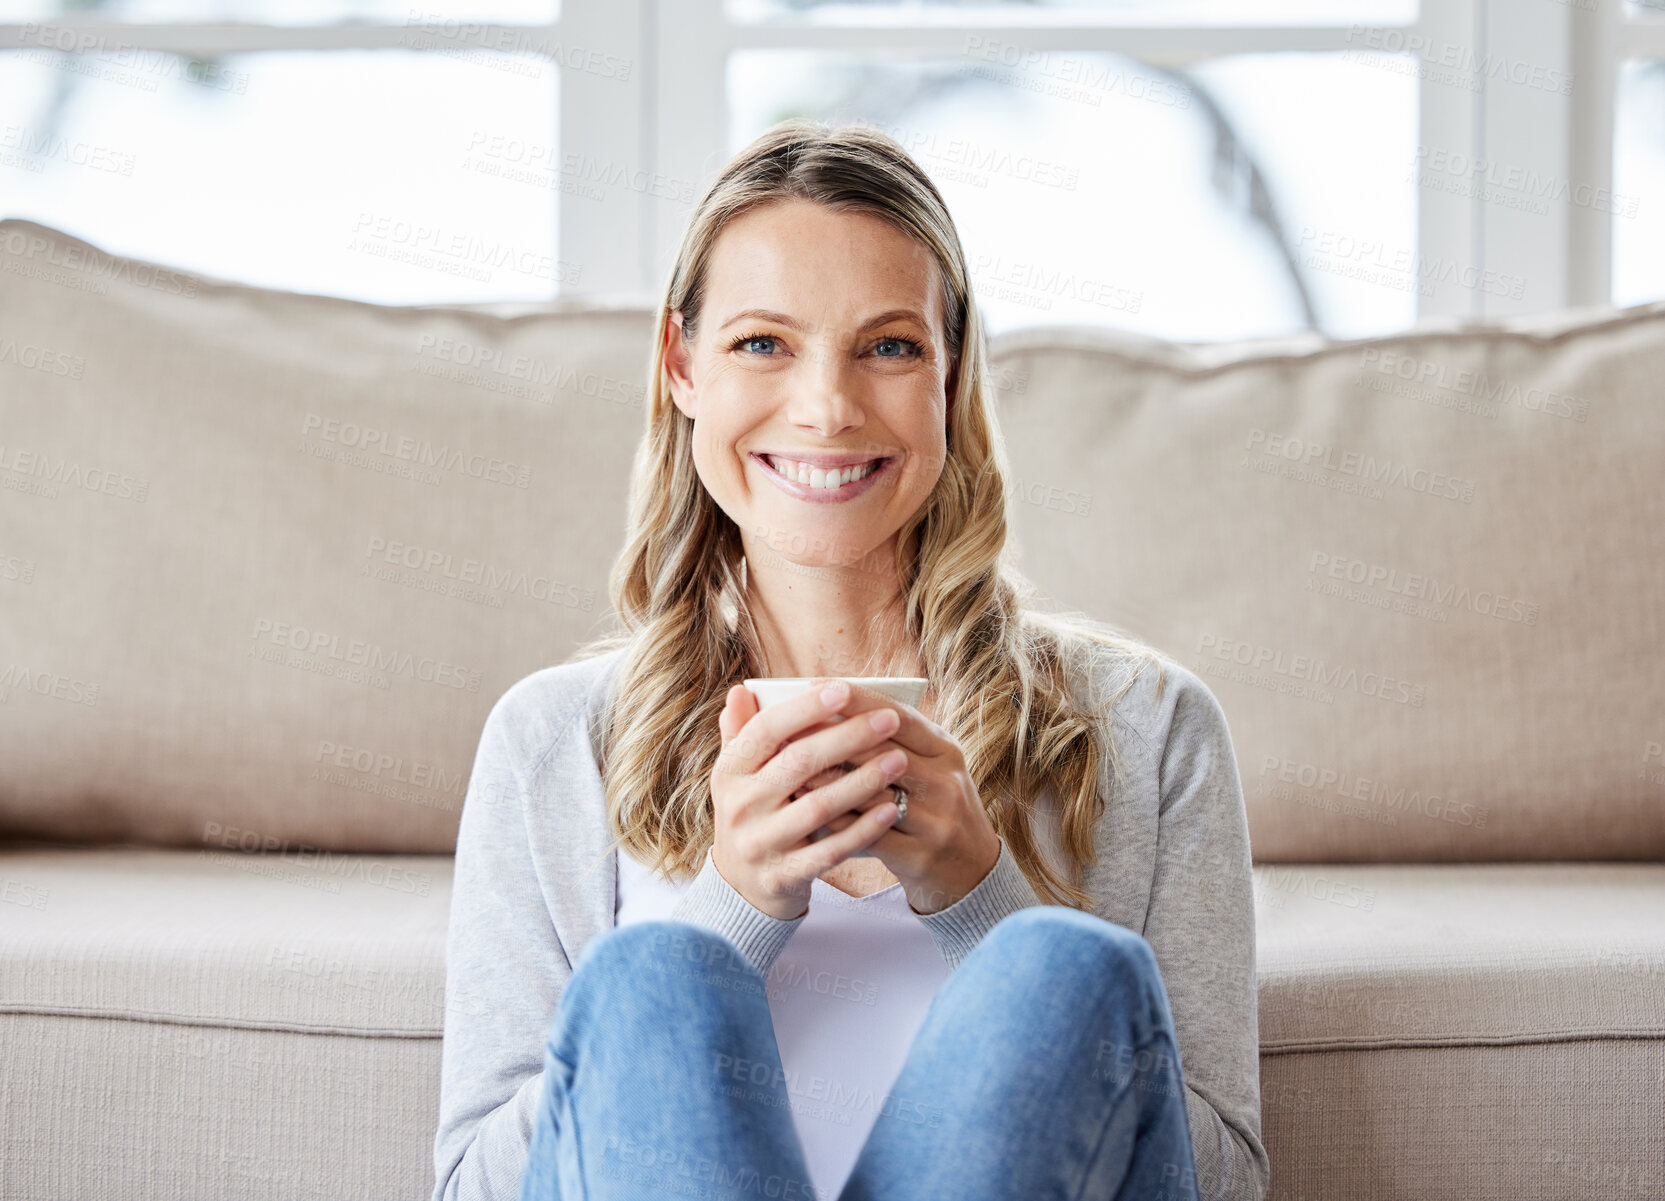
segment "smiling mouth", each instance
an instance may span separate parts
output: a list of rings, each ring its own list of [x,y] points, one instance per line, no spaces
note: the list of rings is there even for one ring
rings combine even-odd
[[[866,478],[882,467],[890,460],[886,457],[879,457],[862,464],[840,469],[821,469],[758,453],[757,458],[776,474],[800,486],[831,491]]]

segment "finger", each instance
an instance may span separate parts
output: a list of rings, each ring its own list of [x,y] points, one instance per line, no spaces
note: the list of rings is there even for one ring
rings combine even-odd
[[[827,824],[818,831],[817,841],[841,832],[862,819],[864,812],[858,811],[831,819]]]
[[[828,721],[848,699],[849,684],[827,677],[815,679],[803,693],[765,709],[757,709],[755,698],[748,702],[754,709],[744,722],[728,751],[727,769],[740,774],[752,773],[773,757],[780,748],[812,723]],[[822,698],[823,687],[834,684],[843,685],[844,692],[831,702]]]
[[[841,766],[829,768],[808,780],[793,795],[791,799],[796,799],[814,789],[818,788],[842,778],[848,768]]]
[[[894,803],[887,801],[862,813],[845,829],[829,834],[786,856],[788,869],[795,875],[811,875],[817,877],[848,859],[853,853],[865,849],[880,840],[889,830],[897,812]]]
[[[719,716],[719,726],[721,737],[720,753],[716,766],[725,772],[734,772],[734,740],[743,730],[747,721],[758,712],[755,696],[742,684],[731,685],[726,695],[724,706]]]
[[[907,771],[905,763],[893,772],[885,770],[875,761],[846,774],[837,780],[805,794],[785,809],[786,844],[791,845],[807,837],[837,816],[853,811],[868,812],[888,801],[888,785]]]
[[[758,772],[770,782],[790,793],[803,789],[816,774],[834,765],[845,764],[853,768],[891,751],[906,751],[872,726],[873,712],[864,718],[847,720],[812,734],[794,738],[784,746]],[[899,719],[889,716],[892,723]]]
[[[952,743],[943,729],[936,723],[924,717],[915,707],[866,687],[852,685],[852,698],[838,711],[847,718],[887,708],[897,713],[900,719],[899,728],[890,737],[901,746],[923,756],[932,757],[944,754]]]
[[[736,711],[736,688],[745,691],[743,685],[733,685],[727,692],[724,705],[719,715],[719,727],[722,744],[726,745],[732,738],[735,729]]]

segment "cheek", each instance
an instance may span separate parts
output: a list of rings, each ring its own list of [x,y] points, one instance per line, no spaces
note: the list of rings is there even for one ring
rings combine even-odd
[[[733,423],[736,406],[728,388],[716,385],[712,380],[701,390],[694,430],[694,445],[703,465],[713,462],[734,439]]]
[[[717,372],[710,377],[701,393],[699,424],[704,427],[708,445],[714,449],[732,445],[744,437],[745,433],[767,417],[772,393],[761,381],[747,378],[743,372]]]
[[[943,404],[939,399],[928,397],[922,399],[914,412],[919,414],[905,428],[904,435],[912,451],[917,472],[933,481],[946,461],[947,443]]]
[[[727,379],[718,387],[712,387],[702,392],[698,419],[695,423],[692,441],[694,463],[699,475],[716,498],[726,500],[734,498],[738,489],[746,486],[747,466],[739,449],[748,431],[755,423],[749,416],[751,410],[736,391],[733,379]]]

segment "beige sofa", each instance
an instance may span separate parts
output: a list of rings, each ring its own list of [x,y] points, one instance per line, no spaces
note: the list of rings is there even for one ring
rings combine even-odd
[[[7,1198],[422,1198],[431,1191],[452,847],[480,723],[497,695],[604,625],[631,453],[641,428],[651,313],[638,304],[396,308],[236,286],[105,254],[65,234],[15,219],[0,225],[0,1194]],[[1277,1198],[1303,1201],[1665,1197],[1665,592],[1665,307],[1552,316],[1503,330],[1442,326],[1359,343],[1305,338],[1197,349],[1062,327],[1002,335],[990,349],[1012,462],[1014,527],[1023,566],[1059,603],[1120,624],[1204,675],[1231,719],[1255,848],[1264,1132]]]

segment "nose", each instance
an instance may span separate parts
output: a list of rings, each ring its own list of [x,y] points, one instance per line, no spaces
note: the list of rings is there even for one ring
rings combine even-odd
[[[822,349],[815,352],[806,370],[795,373],[797,377],[790,386],[787,416],[799,428],[813,432],[825,439],[832,439],[860,428],[865,422],[862,391],[858,376],[842,355]]]

